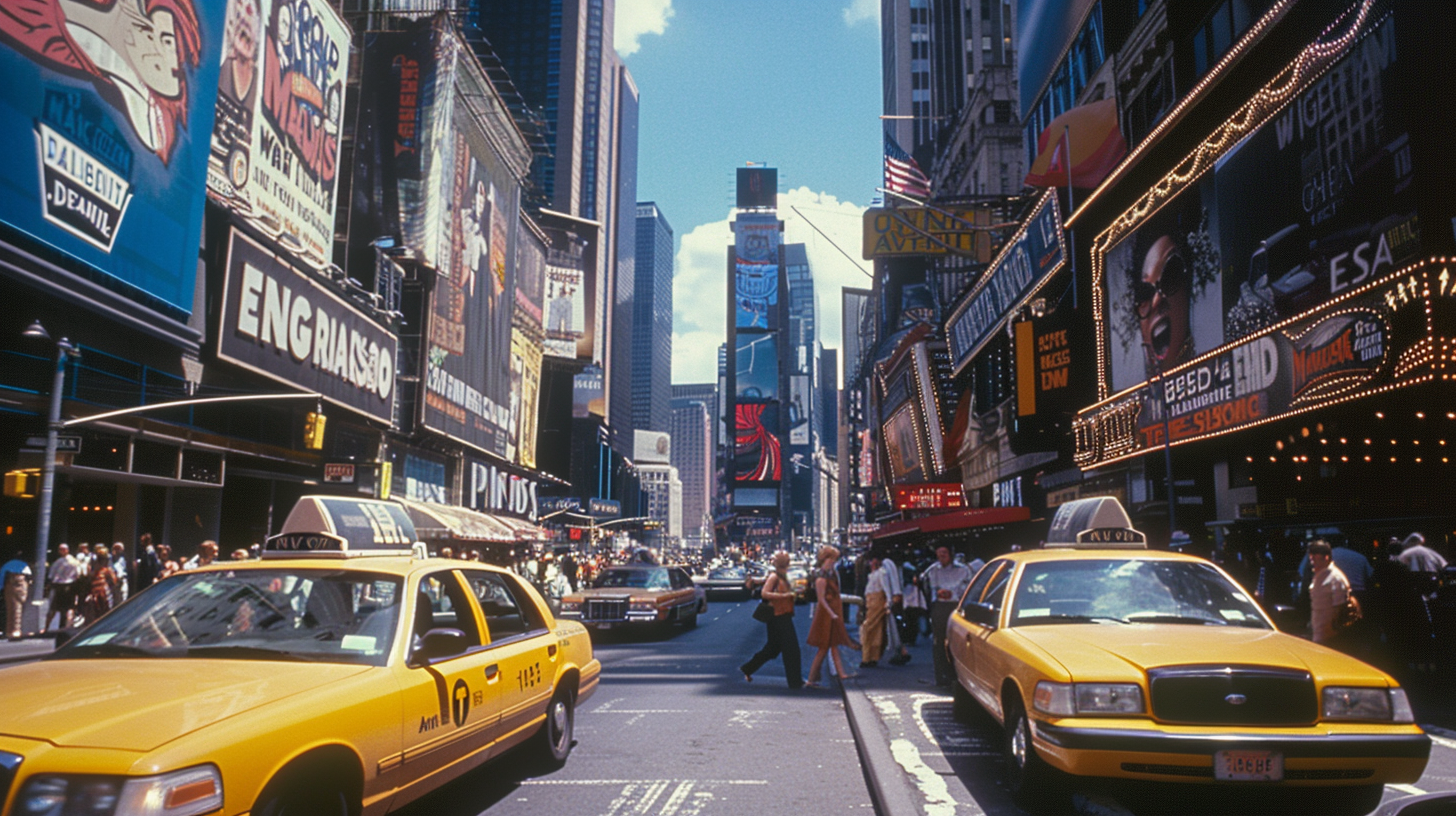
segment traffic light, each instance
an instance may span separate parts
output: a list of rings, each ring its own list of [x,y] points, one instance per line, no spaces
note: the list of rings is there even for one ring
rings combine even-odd
[[[306,414],[304,437],[304,447],[312,450],[319,450],[323,448],[326,420],[326,416],[319,412],[311,411]]]
[[[4,479],[4,495],[8,497],[21,498],[34,498],[39,484],[39,471],[33,470],[13,470],[6,473]]]

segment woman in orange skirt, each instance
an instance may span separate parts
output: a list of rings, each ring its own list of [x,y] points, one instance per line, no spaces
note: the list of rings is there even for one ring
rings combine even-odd
[[[855,646],[854,641],[849,637],[843,618],[839,582],[835,568],[840,554],[837,548],[825,544],[817,553],[818,567],[811,578],[815,583],[816,599],[814,612],[806,642],[818,650],[812,660],[806,687],[819,687],[820,669],[827,654],[832,657],[836,674],[843,680],[854,676],[845,672],[839,651],[840,646]]]

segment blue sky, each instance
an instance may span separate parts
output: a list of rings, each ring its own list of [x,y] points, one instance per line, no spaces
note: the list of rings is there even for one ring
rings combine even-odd
[[[872,0],[617,0],[616,43],[640,90],[638,199],[656,201],[676,233],[673,382],[712,382],[716,373],[716,349],[725,337],[726,274],[724,268],[735,169],[748,161],[763,162],[779,170],[780,215],[786,222],[786,241],[806,243],[818,290],[821,343],[840,346],[839,291],[844,286],[868,287],[870,263],[859,259],[860,216],[881,183],[879,2]],[[836,243],[854,257],[854,263],[833,247]]]

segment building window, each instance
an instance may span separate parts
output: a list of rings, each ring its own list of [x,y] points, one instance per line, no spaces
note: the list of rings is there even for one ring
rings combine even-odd
[[[1200,77],[1217,62],[1248,28],[1273,5],[1273,0],[1224,0],[1214,9],[1205,22],[1193,35],[1194,66],[1196,75]]]

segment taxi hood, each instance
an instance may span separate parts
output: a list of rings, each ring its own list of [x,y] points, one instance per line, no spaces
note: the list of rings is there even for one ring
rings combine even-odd
[[[1308,671],[1322,681],[1357,682],[1382,685],[1388,681],[1383,673],[1353,658],[1305,640],[1272,630],[1175,624],[1136,624],[1095,623],[1021,626],[1011,630],[1051,656],[1071,674],[1073,680],[1134,680],[1153,667],[1183,665],[1255,665]]]
[[[298,694],[308,693],[371,669],[360,665],[176,658],[170,659],[95,659],[49,660],[6,669],[6,706],[0,710],[0,734],[43,741],[65,747],[83,747],[145,752],[192,732]]]

